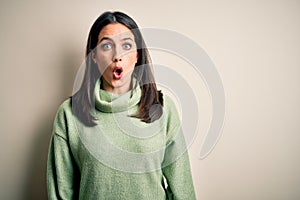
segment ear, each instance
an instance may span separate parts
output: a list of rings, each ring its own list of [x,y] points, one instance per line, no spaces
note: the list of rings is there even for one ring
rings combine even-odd
[[[91,57],[94,63],[96,64],[97,62],[96,55],[94,50],[92,50],[91,53]]]
[[[136,62],[134,63],[137,63],[139,56],[138,51],[136,51]]]

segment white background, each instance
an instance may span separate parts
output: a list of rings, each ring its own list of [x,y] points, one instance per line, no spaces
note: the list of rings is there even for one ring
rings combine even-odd
[[[36,1],[32,0],[22,1],[2,1],[0,3],[0,54],[1,58],[0,77],[1,102],[0,107],[1,137],[0,143],[1,165],[0,177],[1,183],[0,199],[46,199],[46,159],[54,115],[61,102],[71,95],[73,83],[77,70],[83,60],[88,31],[95,19],[105,10],[120,10],[126,12],[136,20],[141,28],[147,27],[165,28],[179,32],[189,37],[203,47],[214,62],[223,82],[226,96],[226,118],[222,136],[213,152],[205,160],[198,160],[194,153],[200,148],[197,142],[192,146],[190,155],[194,181],[198,199],[209,200],[229,200],[278,199],[295,200],[300,198],[300,115],[300,55],[300,1],[295,0],[255,1],[250,0],[238,1],[170,1],[139,1],[135,0],[127,1]],[[204,109],[200,115],[209,117],[210,109]],[[208,119],[204,119],[203,126],[207,126]],[[153,58],[157,63],[159,56]]]

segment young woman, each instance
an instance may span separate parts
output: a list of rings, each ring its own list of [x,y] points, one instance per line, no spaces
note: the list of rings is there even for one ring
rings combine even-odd
[[[140,31],[133,19],[121,12],[104,12],[92,25],[88,38],[86,53],[86,67],[83,81],[79,91],[61,105],[56,114],[49,150],[47,169],[47,186],[49,199],[117,199],[140,200],[181,199],[188,200],[195,199],[195,195],[190,168],[189,160],[178,114],[172,100],[157,90],[152,70],[150,57]]]

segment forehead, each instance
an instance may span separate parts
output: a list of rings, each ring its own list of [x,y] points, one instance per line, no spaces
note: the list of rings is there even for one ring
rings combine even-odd
[[[99,41],[104,37],[106,37],[114,39],[121,39],[125,37],[128,38],[128,37],[134,39],[134,36],[130,29],[129,29],[124,25],[119,23],[115,23],[113,24],[109,24],[103,27],[103,28],[100,32],[98,36],[98,41]]]

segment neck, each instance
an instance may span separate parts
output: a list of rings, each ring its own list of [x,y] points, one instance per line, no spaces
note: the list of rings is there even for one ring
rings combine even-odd
[[[103,79],[101,81],[101,89],[102,89],[108,92],[116,94],[123,94],[127,92],[131,89],[131,81],[130,81],[127,83],[126,83],[119,87],[115,87],[112,85],[108,83]]]

